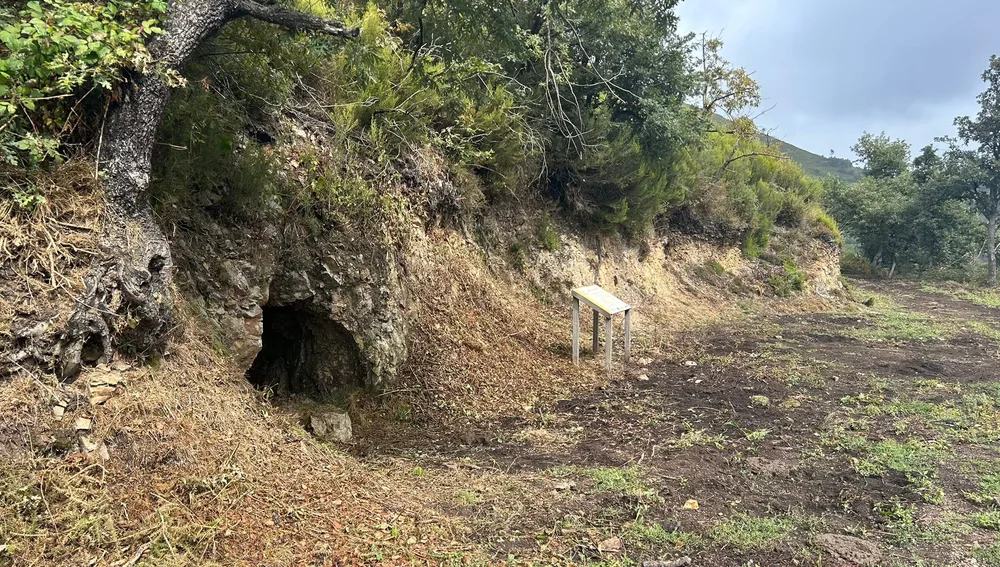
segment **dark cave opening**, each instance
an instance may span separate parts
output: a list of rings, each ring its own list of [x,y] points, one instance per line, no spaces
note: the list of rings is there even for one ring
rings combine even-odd
[[[263,306],[262,348],[246,373],[247,380],[258,389],[272,391],[276,398],[300,395],[322,402],[328,401],[344,390],[361,387],[364,383],[365,369],[356,343],[347,329],[332,319],[318,315],[301,306],[293,304],[281,306]]]

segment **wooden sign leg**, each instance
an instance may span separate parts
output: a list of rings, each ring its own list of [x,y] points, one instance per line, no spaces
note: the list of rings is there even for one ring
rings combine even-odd
[[[592,355],[595,356],[598,351],[599,345],[599,331],[600,317],[598,311],[594,310],[593,313],[592,340]]]
[[[572,329],[572,360],[574,364],[579,364],[580,336],[580,300],[574,297],[573,302]]]
[[[624,318],[624,360],[627,364],[630,362],[631,346],[631,310],[629,309],[625,311]]]
[[[611,370],[613,337],[612,335],[613,331],[612,318],[608,316],[605,320],[605,364],[610,376]]]

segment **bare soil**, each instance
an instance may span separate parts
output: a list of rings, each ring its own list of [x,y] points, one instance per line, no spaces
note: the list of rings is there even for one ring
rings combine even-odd
[[[989,494],[978,504],[964,494],[975,493],[997,459],[996,404],[1000,404],[996,338],[967,326],[970,320],[1000,326],[1000,311],[940,293],[923,292],[917,284],[866,284],[855,292],[860,298],[878,294],[873,310],[847,306],[839,312],[755,316],[689,334],[672,355],[630,366],[622,377],[604,387],[563,400],[531,419],[514,417],[463,432],[418,426],[385,428],[354,447],[355,454],[372,466],[401,459],[430,479],[445,476],[459,468],[482,472],[456,500],[431,499],[430,505],[466,524],[470,542],[487,551],[492,560],[626,563],[690,556],[698,566],[853,564],[812,543],[818,534],[855,536],[881,552],[879,564],[930,565],[988,564],[993,533],[974,518],[998,506]],[[768,521],[781,526],[778,536],[765,534]],[[697,500],[697,510],[684,509],[689,500]]]
[[[100,408],[70,403],[62,420],[53,418],[48,386],[38,378],[23,377],[5,385],[0,424],[0,566],[361,565],[631,565],[689,557],[695,566],[774,565],[1000,566],[1000,454],[999,310],[1000,298],[983,292],[900,283],[862,284],[853,293],[860,302],[874,296],[874,306],[826,303],[824,312],[789,313],[791,302],[747,302],[747,312],[656,344],[639,340],[633,362],[604,382],[594,378],[594,358],[578,369],[567,364],[568,352],[547,351],[545,358],[563,378],[578,374],[588,380],[550,385],[553,398],[509,391],[538,377],[505,375],[486,392],[471,380],[446,410],[425,388],[352,401],[356,440],[344,446],[318,442],[303,428],[302,408],[272,404],[240,374],[228,375],[211,350],[181,350],[172,365],[123,371],[124,388]],[[78,417],[94,418],[92,438],[106,443],[109,461],[73,450],[78,437],[61,438]],[[480,406],[461,407],[462,400],[499,398],[492,414]],[[556,335],[525,343],[523,354],[562,339]],[[435,371],[448,374],[447,358],[441,357]],[[457,376],[468,376],[474,365],[465,363]]]

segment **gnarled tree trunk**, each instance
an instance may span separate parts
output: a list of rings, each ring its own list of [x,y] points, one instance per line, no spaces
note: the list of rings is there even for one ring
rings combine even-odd
[[[160,350],[174,324],[171,293],[173,269],[169,243],[152,216],[147,192],[150,181],[152,151],[171,89],[170,79],[180,72],[195,49],[230,20],[248,16],[290,28],[348,37],[357,36],[357,30],[350,30],[338,23],[283,8],[270,3],[247,0],[169,0],[164,34],[150,43],[149,50],[156,63],[146,72],[129,77],[123,88],[121,101],[110,115],[104,136],[104,155],[99,157],[107,208],[105,232],[102,237],[102,257],[93,267],[86,280],[86,291],[68,322],[60,343],[58,375],[65,380],[76,378],[83,364],[109,358],[116,349],[143,354]]]

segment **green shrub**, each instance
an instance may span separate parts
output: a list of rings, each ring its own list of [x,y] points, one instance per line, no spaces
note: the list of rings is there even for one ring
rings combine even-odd
[[[829,214],[815,206],[811,212],[813,219],[813,226],[812,235],[817,238],[826,237],[830,239],[843,249],[844,243],[844,239],[835,220]]]
[[[793,260],[789,259],[784,261],[781,272],[770,277],[769,282],[775,294],[779,297],[788,297],[795,292],[801,291],[805,288],[805,284],[807,280],[806,276],[796,264]]]
[[[799,227],[804,223],[806,218],[812,207],[808,204],[802,196],[794,193],[783,193],[781,199],[781,205],[775,220],[778,225],[788,227]]]
[[[118,84],[124,70],[140,70],[154,63],[144,45],[151,36],[163,32],[158,26],[167,6],[164,0],[97,2],[78,2],[62,0],[28,1],[15,16],[0,8],[0,125],[0,158],[13,165],[34,166],[48,159],[59,159],[61,139],[67,135],[67,126],[76,123],[74,108],[89,92],[110,93]]]
[[[840,258],[840,270],[844,274],[869,278],[873,276],[871,264],[868,260],[856,252],[849,250],[843,252]]]
[[[561,244],[559,234],[554,228],[551,219],[546,216],[539,224],[538,229],[538,236],[541,247],[550,252],[555,252],[560,248]]]

